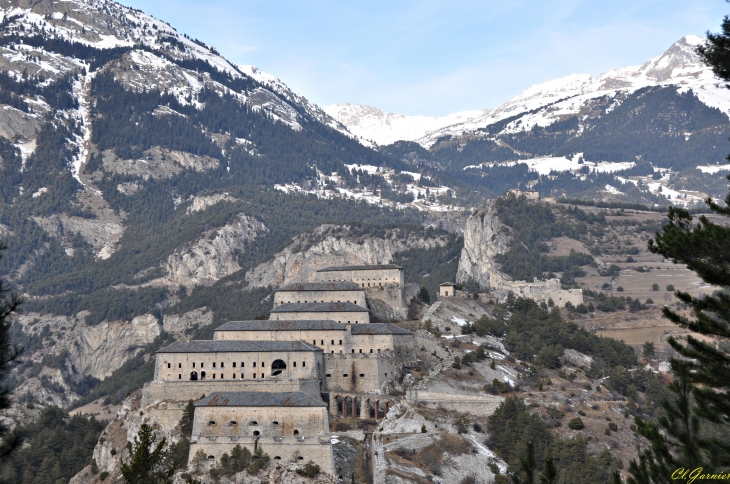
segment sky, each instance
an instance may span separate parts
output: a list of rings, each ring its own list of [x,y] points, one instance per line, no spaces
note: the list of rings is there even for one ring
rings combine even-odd
[[[362,104],[401,114],[439,116],[459,111],[497,107],[529,86],[575,73],[599,74],[613,68],[641,64],[658,55],[685,35],[719,31],[723,16],[730,13],[730,5],[722,0],[483,0],[479,1],[399,0],[329,1],[195,0],[122,0],[123,4],[135,7],[214,47],[232,63],[253,65],[281,79],[292,89],[321,106],[337,103]]]

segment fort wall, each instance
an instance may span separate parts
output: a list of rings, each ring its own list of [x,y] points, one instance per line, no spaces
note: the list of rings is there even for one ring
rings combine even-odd
[[[274,307],[286,303],[300,303],[323,302],[350,302],[364,308],[367,307],[364,291],[349,291],[339,290],[317,291],[293,291],[280,289],[274,293]]]
[[[304,379],[276,379],[254,380],[220,380],[190,381],[156,381],[148,382],[143,386],[142,405],[150,405],[156,402],[182,402],[186,404],[190,400],[196,401],[200,399],[202,395],[208,395],[219,392],[235,392],[248,391],[275,392],[300,391],[321,400],[321,394],[324,390],[324,380],[312,378]]]
[[[276,378],[276,374],[272,377],[272,372],[280,371],[278,377],[282,379],[317,378],[321,376],[323,365],[322,353],[317,351],[300,351],[296,352],[232,352],[190,353],[158,353],[156,357],[154,381],[213,380],[254,380],[266,378]],[[287,368],[276,370],[272,369],[272,364],[283,361]]]
[[[196,407],[190,451],[190,459],[202,448],[210,465],[220,463],[220,456],[224,453],[230,454],[234,446],[241,445],[253,453],[259,447],[275,462],[304,464],[310,460],[320,465],[320,470],[334,475],[334,465],[329,433],[329,424],[326,406],[308,407],[287,407],[285,411],[278,407],[208,407]]]
[[[312,320],[323,319],[333,320],[341,324],[370,324],[370,319],[369,314],[366,309],[360,312],[337,311],[325,312],[308,312],[304,311],[298,312],[272,312],[270,316],[270,320]]]

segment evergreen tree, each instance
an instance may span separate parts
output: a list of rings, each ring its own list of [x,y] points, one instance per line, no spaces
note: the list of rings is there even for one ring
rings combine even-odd
[[[167,452],[164,448],[167,440],[163,437],[157,444],[157,437],[151,427],[147,424],[142,424],[133,444],[128,442],[127,447],[129,454],[129,463],[124,463],[120,458],[122,478],[129,484],[167,484],[172,483],[172,477],[175,472],[175,467],[167,458]]]
[[[666,415],[659,418],[657,424],[643,421],[639,416],[635,418],[638,432],[650,441],[650,448],[640,454],[639,462],[631,461],[629,468],[630,476],[629,484],[672,483],[671,474],[677,468],[694,469],[701,466],[710,469],[716,460],[702,451],[709,446],[707,440],[702,438],[700,430],[700,421],[693,409],[692,394],[692,377],[696,366],[690,361],[672,359],[671,364],[675,379],[668,387],[675,396],[675,402],[663,401],[662,406]]]
[[[430,300],[430,295],[426,287],[421,285],[419,293],[419,299],[423,302],[427,304],[429,304],[431,299]]]
[[[545,464],[543,472],[540,479],[540,484],[554,484],[557,479],[557,470],[554,464],[552,456],[548,455],[545,459]]]
[[[190,439],[192,435],[194,414],[195,408],[194,403],[191,399],[184,409],[182,417],[180,421],[181,431],[182,435],[187,438]]]
[[[712,337],[712,341],[702,341],[688,334],[683,344],[671,337],[667,342],[685,359],[681,360],[672,359],[671,364],[676,380],[668,387],[675,396],[675,403],[663,402],[664,416],[655,424],[636,418],[638,432],[649,440],[650,448],[640,454],[638,461],[631,461],[629,468],[629,483],[635,484],[672,482],[671,472],[680,467],[692,469],[710,464],[713,468],[730,464],[730,443],[725,439],[704,436],[701,430],[701,421],[711,422],[722,430],[730,421],[730,401],[726,398],[730,387],[730,355],[727,344],[730,333],[730,254],[726,249],[730,236],[730,228],[712,222],[705,216],[700,216],[697,224],[686,209],[670,207],[668,213],[669,222],[649,243],[649,250],[671,260],[677,264],[684,264],[705,282],[723,288],[713,294],[694,298],[688,292],[676,291],[675,296],[692,310],[693,318],[683,316],[668,307],[663,308],[664,315],[673,323],[697,333]],[[721,79],[730,82],[730,19],[726,16],[722,24],[722,34],[708,34],[708,44],[698,47],[697,52]],[[730,217],[730,193],[722,207],[710,197],[705,201],[711,211],[720,216]],[[720,430],[715,435],[723,435],[724,431]]]
[[[9,289],[4,281],[0,280],[0,411],[11,407],[10,396],[11,392],[7,380],[14,363],[20,355],[22,349],[17,347],[12,341],[10,332],[12,323],[11,319],[23,300]],[[12,432],[4,423],[0,422],[0,465],[5,462],[11,454],[20,444],[20,433]],[[0,251],[6,247],[0,241]]]

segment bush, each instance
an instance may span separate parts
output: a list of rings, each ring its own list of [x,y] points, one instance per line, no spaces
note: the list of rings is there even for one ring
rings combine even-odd
[[[653,283],[652,286],[652,291],[658,291],[659,289],[659,285],[657,283]]]
[[[584,428],[585,426],[581,418],[580,417],[576,417],[569,422],[568,427],[573,430],[580,430]]]
[[[624,290],[625,289],[621,286],[617,286],[616,290],[618,291],[616,292],[623,292]]]
[[[316,464],[311,460],[302,468],[297,469],[296,472],[298,474],[309,478],[313,478],[320,474],[320,466]]]
[[[666,290],[669,291],[673,291],[671,292],[675,291],[675,289],[673,285],[674,284],[670,284],[666,286]]]

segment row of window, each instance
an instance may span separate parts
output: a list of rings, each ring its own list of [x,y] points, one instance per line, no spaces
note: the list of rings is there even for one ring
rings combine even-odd
[[[208,460],[215,460],[215,456],[213,455],[208,455]],[[305,457],[301,456],[297,456],[296,460],[297,459],[299,461],[303,461]],[[274,460],[281,460],[281,457],[277,455],[278,456],[274,456]]]
[[[283,301],[278,303],[279,305],[284,304],[290,304],[295,302],[291,300],[289,301]],[[323,301],[325,300],[319,301],[313,300],[312,303],[316,303],[318,302],[322,303],[329,302],[334,302],[332,301]],[[358,304],[358,303],[355,299],[351,302],[356,305]],[[296,303],[299,304],[303,301],[297,299]],[[339,303],[343,301],[338,300],[335,302]],[[308,300],[304,300],[304,303],[308,303]],[[344,301],[345,303],[350,302],[348,301]]]
[[[291,364],[295,369],[297,366],[297,362],[295,361]],[[225,368],[224,362],[220,362],[220,368]],[[241,362],[239,367],[244,368],[245,367],[245,363]],[[256,368],[258,362],[253,362],[252,367]],[[306,367],[306,362],[302,362],[301,367],[304,368]],[[196,368],[196,363],[192,361],[192,368]],[[200,362],[200,368],[204,368],[204,362]],[[216,368],[216,362],[212,362],[212,368]],[[232,362],[232,368],[236,368],[236,362]],[[265,362],[261,362],[260,366],[263,368],[265,367]],[[171,367],[171,363],[167,362],[167,368],[170,369]],[[182,363],[178,363],[178,368],[182,368]],[[341,341],[340,339],[340,344],[342,344]]]
[[[247,426],[257,426],[260,424],[255,420],[248,422]],[[238,425],[238,421],[232,420],[228,422],[228,426],[234,426]],[[208,426],[214,426],[218,424],[215,420],[211,420],[208,422]],[[272,427],[279,427],[280,423],[277,421],[272,421]],[[299,430],[295,429],[292,435],[297,436],[300,434]],[[258,432],[255,432],[255,435],[258,435]]]
[[[193,371],[190,375],[190,380],[194,381],[198,379],[202,380],[206,379],[206,372],[202,371],[199,378],[197,372]],[[223,373],[219,374],[219,379],[226,379]],[[237,373],[232,373],[232,379],[237,379]],[[240,379],[245,379],[245,374],[240,372]],[[216,379],[218,374],[214,373],[212,375],[212,379]],[[257,373],[253,373],[252,379],[257,379]],[[259,378],[265,378],[265,373],[261,373]],[[178,374],[178,379],[181,380],[182,378],[182,374]],[[279,373],[274,373],[274,377],[275,376],[281,372],[277,372]]]

